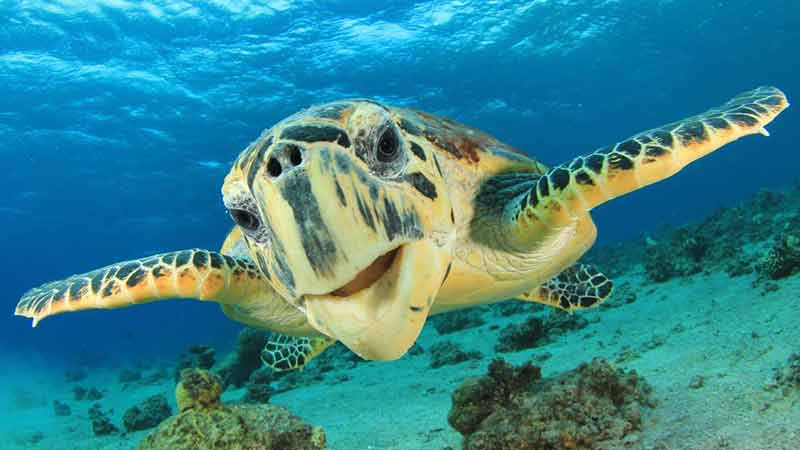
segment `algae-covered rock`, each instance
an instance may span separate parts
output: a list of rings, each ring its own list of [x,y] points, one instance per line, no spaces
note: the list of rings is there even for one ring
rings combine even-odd
[[[271,405],[225,405],[218,402],[222,390],[219,377],[201,369],[185,369],[181,374],[181,380],[175,391],[180,411],[177,415],[167,419],[140,443],[138,450],[318,450],[325,448],[325,436],[323,430],[304,423],[284,408]]]
[[[139,445],[138,450],[315,450],[325,448],[325,435],[321,428],[313,427],[304,423],[282,407],[270,405],[241,405],[221,406],[208,409],[190,409],[168,419],[160,425],[156,431],[146,437]]]
[[[559,335],[584,328],[588,325],[588,321],[579,314],[569,314],[561,311],[553,310],[543,317],[532,316],[522,323],[508,325],[501,330],[495,350],[499,352],[512,352],[544,345],[550,342]]]
[[[218,376],[207,371],[199,369],[183,369],[180,381],[176,387],[176,401],[180,412],[193,408],[204,408],[213,407],[219,404],[220,398],[222,391],[221,381]]]
[[[635,441],[643,426],[643,408],[654,406],[649,386],[633,372],[625,372],[600,359],[596,359],[589,363],[581,364],[578,368],[553,378],[541,379],[537,368],[527,365],[517,369],[503,362],[494,362],[487,377],[469,380],[455,391],[449,421],[454,428],[464,435],[464,450],[563,450],[620,448]]]
[[[780,279],[793,274],[800,270],[800,237],[791,234],[787,234],[777,238],[774,244],[758,267],[759,274],[767,278],[774,280]]]
[[[434,327],[440,335],[449,334],[469,328],[480,326],[486,323],[483,317],[483,308],[472,308],[449,312],[431,317],[429,321]]]
[[[158,394],[150,397],[144,400],[141,404],[133,406],[126,411],[123,417],[123,423],[127,431],[138,431],[154,427],[171,415],[172,411],[165,396]]]
[[[110,420],[107,413],[103,411],[100,403],[96,403],[89,409],[88,414],[91,422],[93,433],[98,436],[102,436],[117,433],[119,430]]]
[[[524,390],[527,386],[540,379],[541,373],[539,368],[529,363],[517,368],[498,358],[491,362],[487,376],[469,378],[454,391],[452,398],[452,407],[447,419],[451,426],[465,436],[474,432],[485,418],[498,409],[509,403],[513,397]]]
[[[477,351],[464,351],[457,345],[449,340],[444,342],[436,343],[430,348],[431,360],[431,368],[438,368],[447,365],[455,364],[469,360],[474,360],[481,359],[483,355]]]

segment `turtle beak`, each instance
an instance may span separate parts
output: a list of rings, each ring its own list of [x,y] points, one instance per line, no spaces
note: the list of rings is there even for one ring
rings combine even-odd
[[[301,147],[293,142],[281,170],[265,170],[264,176],[256,176],[252,189],[263,219],[272,234],[270,252],[262,257],[274,287],[284,298],[306,311],[310,323],[321,332],[339,340],[363,357],[370,359],[392,359],[400,357],[415,341],[450,264],[453,235],[449,201],[442,177],[429,181],[437,195],[423,195],[401,179],[388,181],[378,178],[352,159],[352,152],[334,144],[320,143]],[[277,159],[283,143],[278,142],[269,157]]]
[[[425,322],[445,275],[451,259],[449,252],[443,251],[429,240],[423,240],[404,245],[392,253],[391,263],[374,282],[345,297],[336,294],[320,295],[306,295],[305,300],[306,315],[312,326],[324,334],[335,337],[364,359],[375,360],[392,360],[403,356],[416,340]]]

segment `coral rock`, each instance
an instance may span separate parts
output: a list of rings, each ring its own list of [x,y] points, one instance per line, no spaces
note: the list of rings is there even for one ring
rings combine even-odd
[[[93,433],[98,436],[113,434],[119,431],[117,427],[112,423],[105,412],[103,412],[99,403],[95,403],[88,411],[89,417],[91,421]]]
[[[135,405],[126,411],[123,418],[123,423],[127,431],[138,431],[154,427],[171,415],[172,411],[165,396],[163,395],[155,395],[146,399],[139,405]]]
[[[529,364],[517,369],[499,360],[494,361],[487,377],[469,380],[455,391],[449,419],[452,426],[464,435],[464,450],[527,449],[558,450],[621,448],[637,440],[643,425],[643,408],[656,406],[650,396],[650,387],[633,372],[623,372],[602,359],[596,359],[589,363],[582,364],[576,369],[551,379],[541,379],[539,369]]]
[[[192,408],[212,408],[219,405],[220,398],[222,391],[221,381],[218,376],[207,371],[199,369],[184,369],[181,374],[181,378],[176,388],[176,398],[178,409],[182,412]]]
[[[451,365],[470,360],[481,359],[483,355],[479,352],[475,351],[466,352],[449,340],[444,342],[437,343],[430,347],[431,359],[431,368],[438,368],[447,365]]]
[[[54,412],[56,416],[67,416],[71,415],[71,409],[68,405],[57,400],[53,400],[53,406]]]
[[[483,317],[483,308],[473,308],[450,312],[431,317],[430,321],[440,335],[449,334],[469,328],[480,326],[486,323]]]
[[[221,387],[219,377],[201,369],[185,369],[181,375],[181,380],[176,391],[176,398],[180,409],[180,413],[163,421],[158,428],[140,443],[138,450],[210,450],[214,449],[239,450],[322,450],[325,446],[325,435],[322,429],[306,424],[283,408],[271,405],[224,405],[219,402]]]

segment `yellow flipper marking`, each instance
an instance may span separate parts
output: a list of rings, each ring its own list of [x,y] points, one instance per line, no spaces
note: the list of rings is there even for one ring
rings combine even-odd
[[[585,264],[577,264],[565,270],[558,275],[532,291],[518,296],[519,299],[543,304],[570,312],[596,306],[608,299],[613,291],[613,282],[593,267]]]
[[[741,94],[723,105],[696,116],[655,129],[643,132],[614,145],[600,149],[553,168],[537,179],[530,191],[516,203],[515,226],[513,231],[521,237],[541,235],[542,229],[560,225],[609,200],[671,176],[690,163],[741,137],[758,133],[768,135],[764,127],[789,106],[784,93],[774,87],[762,87]]]
[[[248,260],[232,257],[208,250],[193,249],[167,253],[115,264],[83,274],[75,275],[65,279],[44,284],[25,293],[18,303],[15,311],[16,315],[32,318],[34,327],[45,317],[65,312],[92,309],[118,308],[146,302],[183,297],[217,301],[221,303],[235,302],[260,291],[268,284],[256,267]]]

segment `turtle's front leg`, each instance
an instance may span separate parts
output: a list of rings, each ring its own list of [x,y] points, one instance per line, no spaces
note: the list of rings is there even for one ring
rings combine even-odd
[[[543,235],[554,228],[562,226],[602,203],[673,175],[690,163],[743,136],[760,133],[768,135],[764,127],[788,106],[786,96],[774,87],[762,87],[741,94],[723,105],[696,116],[641,133],[614,145],[599,149],[588,155],[579,157],[551,169],[532,183],[532,187],[506,206],[506,215],[512,219],[511,233],[517,242],[523,243]]]
[[[25,293],[17,305],[15,315],[33,318],[33,326],[46,317],[65,312],[92,309],[118,308],[147,302],[177,298],[192,298],[223,303],[229,302],[236,303],[271,288],[258,269],[248,260],[232,257],[208,250],[194,249],[172,252],[115,264],[83,274],[75,275],[62,280],[50,282]]]

